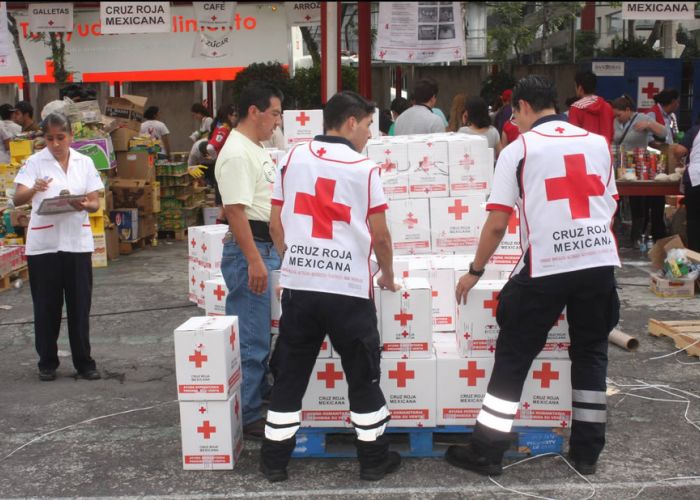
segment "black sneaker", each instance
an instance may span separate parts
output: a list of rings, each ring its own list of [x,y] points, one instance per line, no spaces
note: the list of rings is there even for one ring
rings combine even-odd
[[[280,482],[288,480],[288,474],[286,469],[270,469],[264,465],[261,461],[259,470],[265,477],[269,482]]]
[[[42,381],[52,381],[56,379],[57,378],[55,369],[41,369],[39,372],[39,379]]]
[[[243,434],[246,439],[255,440],[260,440],[264,438],[265,434],[265,421],[263,418],[243,426]]]
[[[98,371],[93,369],[94,370],[88,370],[83,372],[79,372],[78,375],[81,378],[92,381],[101,379],[101,376]]]
[[[497,476],[502,474],[502,466],[500,462],[495,462],[490,460],[486,457],[477,453],[470,445],[461,446],[459,445],[453,445],[448,447],[445,456],[447,462],[454,466],[481,474],[487,476]]]
[[[395,472],[399,467],[401,463],[401,457],[398,452],[390,451],[387,454],[386,460],[381,464],[375,467],[369,468],[360,468],[360,477],[362,480],[373,481],[377,481],[383,479],[387,474]]]
[[[569,453],[567,457],[569,461],[573,464],[574,468],[582,475],[592,475],[596,473],[597,467],[597,462],[590,462],[579,459],[573,456]]]

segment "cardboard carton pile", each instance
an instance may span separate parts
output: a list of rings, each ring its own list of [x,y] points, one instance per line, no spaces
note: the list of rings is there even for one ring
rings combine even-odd
[[[165,231],[181,231],[192,225],[196,224],[200,217],[203,207],[206,203],[206,195],[203,189],[195,186],[192,178],[188,173],[187,161],[177,161],[159,160],[156,164],[156,174],[160,185],[161,197],[161,211],[158,218],[158,228]]]

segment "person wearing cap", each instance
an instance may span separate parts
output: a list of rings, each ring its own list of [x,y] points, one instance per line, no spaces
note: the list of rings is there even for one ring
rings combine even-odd
[[[15,178],[16,191],[13,200],[16,207],[31,202],[32,212],[26,239],[26,252],[34,314],[35,345],[39,356],[39,378],[43,381],[55,380],[60,361],[57,346],[65,297],[68,332],[73,364],[79,377],[95,381],[101,377],[92,358],[89,338],[92,285],[92,255],[94,244],[88,214],[98,211],[100,207],[98,193],[104,186],[99,174],[90,158],[70,148],[73,137],[71,123],[65,115],[51,112],[41,123],[46,147],[29,157]],[[67,193],[83,197],[70,202],[73,210],[67,213],[49,214],[39,213],[43,201]]]
[[[505,124],[511,119],[512,115],[512,105],[511,107],[512,89],[507,89],[502,92],[501,96],[501,100],[503,105],[498,111],[494,117],[494,125],[498,131],[500,137],[501,133],[502,134]]]
[[[21,126],[13,121],[13,116],[19,114],[11,104],[4,104],[0,106],[0,119],[2,120],[0,123],[0,163],[9,163],[10,161],[9,146],[10,140],[20,133],[21,133]]]
[[[22,132],[38,132],[40,129],[39,124],[35,122],[33,116],[34,110],[31,104],[26,101],[19,101],[15,106],[15,108],[19,113],[14,116],[13,120],[22,127]]]
[[[379,480],[399,467],[402,458],[395,452],[389,451],[389,442],[384,432],[390,417],[385,398],[380,387],[380,342],[373,293],[373,274],[368,265],[373,249],[382,275],[376,280],[379,287],[396,292],[399,287],[394,282],[391,239],[386,220],[387,203],[383,191],[379,167],[361,154],[369,138],[375,105],[355,92],[345,91],[336,94],[328,101],[323,111],[325,134],[294,147],[280,163],[284,166],[277,172],[272,201],[271,232],[276,247],[283,257],[280,279],[282,311],[279,338],[271,363],[275,381],[272,391],[261,452],[261,471],[271,483],[287,479],[287,465],[296,443],[295,435],[301,424],[302,402],[320,348],[326,334],[340,357],[348,385],[350,418],[357,435],[356,444],[361,480]]]
[[[499,295],[496,316],[500,330],[496,343],[494,365],[470,444],[447,448],[446,459],[450,464],[485,475],[501,475],[503,455],[510,446],[513,423],[519,410],[523,387],[532,363],[544,347],[548,334],[566,307],[569,324],[572,396],[573,406],[569,455],[580,474],[593,474],[605,441],[607,352],[608,335],[620,317],[614,270],[620,263],[611,223],[617,207],[617,191],[608,142],[601,136],[572,125],[556,112],[556,89],[546,77],[530,75],[518,81],[513,91],[514,116],[522,135],[502,151],[495,170],[493,188],[486,206],[489,214],[481,233],[476,254],[467,274],[461,277],[456,288],[457,303],[465,303],[503,237],[516,205],[520,214],[523,256]]]

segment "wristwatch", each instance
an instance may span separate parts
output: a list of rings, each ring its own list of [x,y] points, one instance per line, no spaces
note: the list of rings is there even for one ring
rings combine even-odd
[[[485,269],[483,269],[480,271],[475,270],[473,267],[473,263],[474,262],[470,263],[468,272],[469,274],[480,278],[481,277],[482,277],[485,271]]]

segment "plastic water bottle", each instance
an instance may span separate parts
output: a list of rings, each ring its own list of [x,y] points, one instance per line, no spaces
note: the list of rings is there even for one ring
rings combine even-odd
[[[647,250],[645,237],[643,235],[638,241],[639,247],[639,251],[644,254]]]
[[[648,237],[647,235],[646,248],[647,253],[650,252],[654,244],[653,240],[651,235],[649,235]]]

